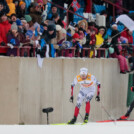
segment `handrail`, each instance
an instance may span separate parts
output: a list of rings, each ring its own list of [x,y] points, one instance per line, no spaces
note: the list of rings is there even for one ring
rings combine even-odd
[[[115,4],[115,3],[112,2],[108,0],[102,0],[112,5],[121,9],[126,12],[129,12],[129,10],[127,10],[127,9]]]
[[[105,1],[107,3],[111,4],[113,7],[113,21],[115,21],[115,7],[116,7],[123,10],[124,11],[128,13],[129,13],[129,10],[126,9],[118,5],[117,5],[114,3],[108,0],[102,0]]]

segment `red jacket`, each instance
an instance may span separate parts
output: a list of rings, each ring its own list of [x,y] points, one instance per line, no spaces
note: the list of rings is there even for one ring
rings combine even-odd
[[[128,31],[125,31],[121,33],[121,37],[122,36],[128,39],[128,43],[133,44],[133,36],[128,34]]]
[[[4,22],[1,22],[0,25],[0,46],[2,41],[3,42],[7,43],[7,34],[10,29],[11,29],[11,25],[8,20]],[[0,48],[0,53],[6,53],[7,51],[8,50],[4,48]]]

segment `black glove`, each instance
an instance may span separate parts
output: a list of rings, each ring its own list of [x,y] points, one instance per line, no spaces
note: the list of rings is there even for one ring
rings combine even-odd
[[[73,102],[73,98],[74,99],[72,95],[70,98],[70,102],[74,103]]]
[[[100,100],[100,96],[98,94],[95,99],[95,100],[99,102]]]
[[[1,42],[1,46],[5,46],[6,45],[5,42]]]

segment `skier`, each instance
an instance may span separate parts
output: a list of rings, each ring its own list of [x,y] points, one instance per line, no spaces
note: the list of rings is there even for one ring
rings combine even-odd
[[[74,118],[70,121],[69,120],[68,124],[74,124],[76,122],[78,114],[79,114],[79,110],[84,99],[85,99],[86,105],[86,109],[85,107],[86,112],[84,120],[84,123],[87,123],[88,121],[89,114],[90,110],[90,102],[94,95],[96,90],[95,84],[96,84],[98,88],[97,87],[97,92],[96,101],[100,101],[100,82],[97,81],[94,75],[92,75],[88,73],[88,69],[86,68],[81,68],[80,71],[80,75],[77,75],[74,80],[72,84],[71,85],[71,93],[70,102],[74,103],[73,102],[73,98],[74,100],[73,94],[73,90],[75,85],[78,83],[80,84],[80,89],[77,100],[77,104],[75,108],[74,114]]]
[[[120,117],[118,120],[127,120],[129,117],[134,107],[134,101],[133,99],[132,103],[131,103],[129,108],[126,114]],[[134,92],[134,86],[132,86],[131,89],[132,92]]]

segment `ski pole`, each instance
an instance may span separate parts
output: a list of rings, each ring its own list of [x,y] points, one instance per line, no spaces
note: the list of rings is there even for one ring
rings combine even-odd
[[[116,120],[112,118],[108,111],[106,109],[103,105],[104,104],[100,103],[101,108],[104,110],[108,117],[110,119],[115,122],[113,122],[116,126]]]

